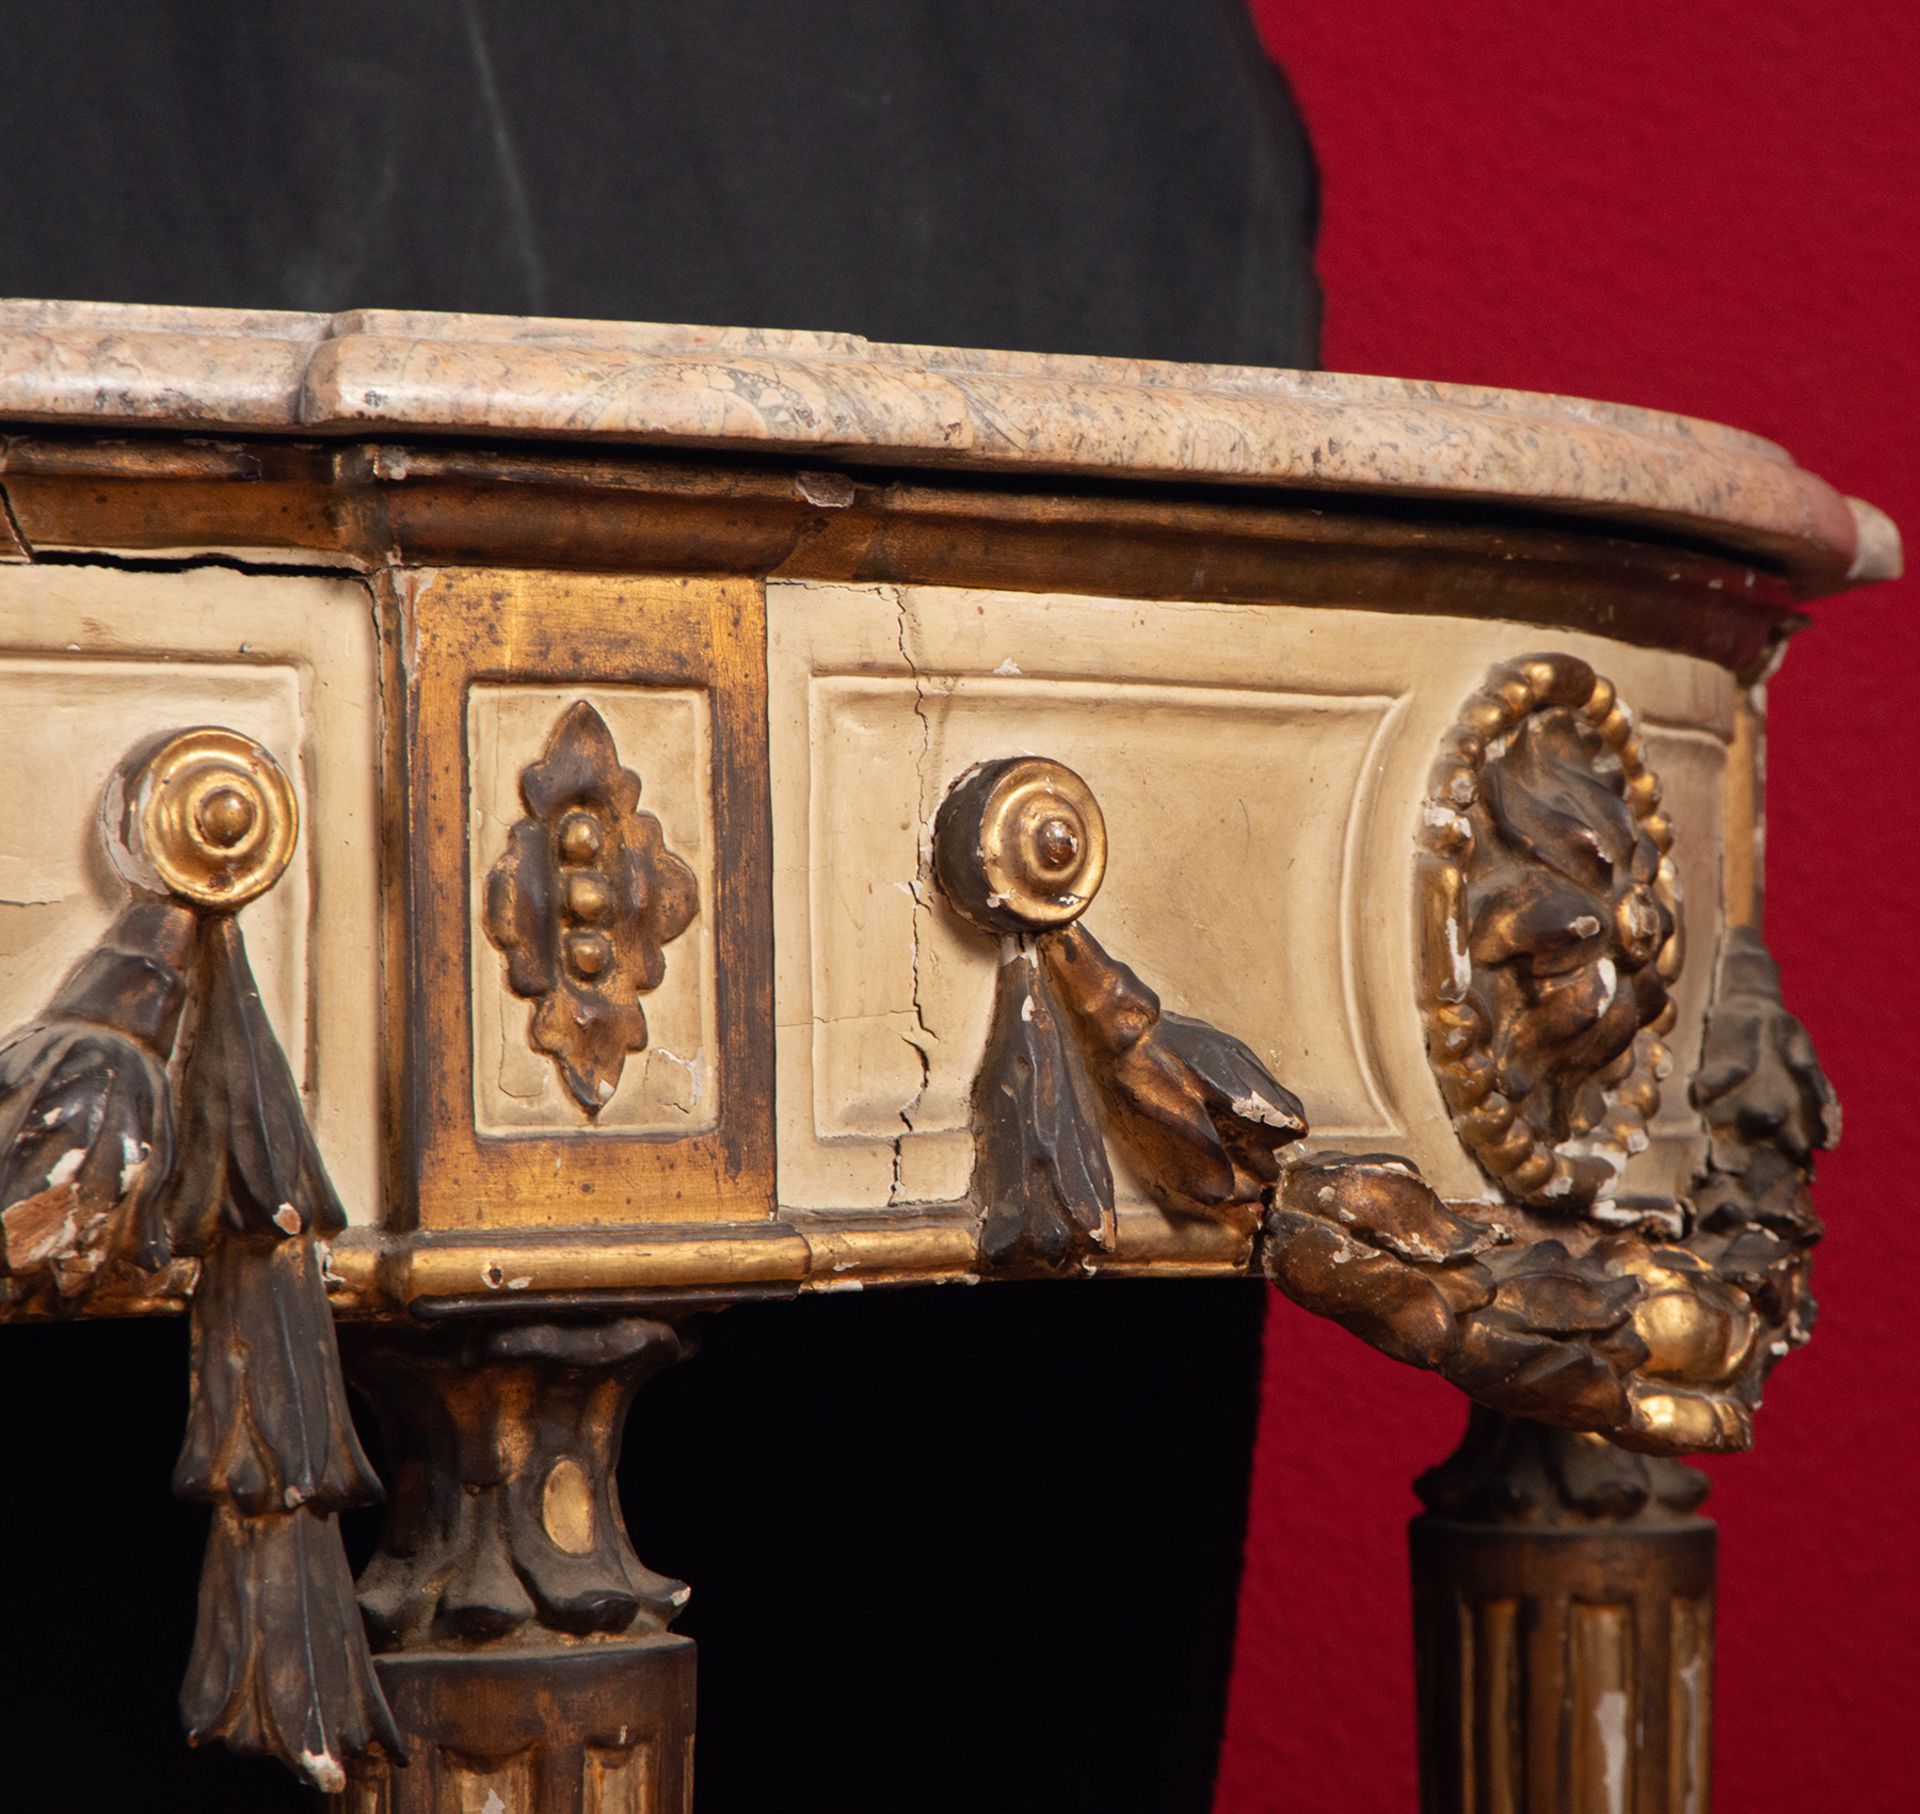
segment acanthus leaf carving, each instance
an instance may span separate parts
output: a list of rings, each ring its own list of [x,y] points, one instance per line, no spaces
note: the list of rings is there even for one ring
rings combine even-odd
[[[356,1331],[352,1355],[356,1381],[371,1397],[389,1439],[396,1477],[381,1542],[358,1585],[361,1606],[381,1648],[506,1640],[521,1648],[596,1634],[665,1630],[686,1603],[689,1588],[646,1567],[632,1550],[621,1512],[616,1475],[626,1411],[642,1382],[692,1347],[673,1323],[634,1316],[590,1321]]]

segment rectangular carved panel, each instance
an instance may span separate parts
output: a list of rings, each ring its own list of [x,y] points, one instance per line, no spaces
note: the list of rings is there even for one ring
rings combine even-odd
[[[771,1213],[771,955],[764,743],[764,626],[760,590],[750,582],[443,570],[409,576],[395,608],[389,659],[408,706],[390,754],[391,818],[405,826],[406,899],[391,902],[389,933],[410,985],[392,1004],[393,1089],[417,1140],[397,1158],[425,1229],[745,1221]]]
[[[471,940],[475,1043],[475,1125],[483,1136],[508,1136],[536,1129],[576,1134],[651,1133],[678,1137],[714,1128],[713,1071],[716,1046],[714,891],[711,738],[707,694],[700,689],[475,684],[468,698],[467,720],[472,798],[469,868],[475,921],[483,919],[491,875],[523,813],[521,772],[538,759],[562,716],[580,699],[589,703],[608,726],[622,761],[641,781],[641,808],[660,820],[667,848],[684,859],[693,872],[700,902],[707,904],[665,952],[665,979],[642,997],[648,1044],[629,1058],[616,1088],[595,1114],[584,1118],[553,1061],[532,1045],[529,1023],[536,1009],[500,987],[504,956],[487,938]]]

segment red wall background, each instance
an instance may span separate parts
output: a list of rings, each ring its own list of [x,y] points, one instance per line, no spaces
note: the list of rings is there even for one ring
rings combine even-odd
[[[1513,0],[1252,0],[1263,37],[1295,87],[1322,167],[1327,366],[1584,394],[1716,417],[1782,441],[1802,464],[1888,510],[1920,547],[1920,482],[1912,449],[1919,380],[1920,9],[1909,0],[1622,0],[1580,7]],[[1911,1758],[1916,1637],[1915,1468],[1907,1418],[1920,1396],[1920,1313],[1912,1286],[1916,1047],[1914,916],[1920,588],[1912,582],[1818,605],[1773,688],[1767,929],[1793,1006],[1809,1026],[1846,1107],[1845,1141],[1821,1166],[1818,1198],[1830,1232],[1815,1269],[1824,1322],[1813,1344],[1775,1374],[1754,1454],[1712,1464],[1722,1540],[1716,1803],[1724,1814],[1867,1814],[1920,1807]],[[1452,1392],[1276,1299],[1270,1307],[1264,1403],[1218,1814],[1404,1814],[1416,1804],[1404,1535],[1412,1475],[1451,1447],[1464,1416]]]

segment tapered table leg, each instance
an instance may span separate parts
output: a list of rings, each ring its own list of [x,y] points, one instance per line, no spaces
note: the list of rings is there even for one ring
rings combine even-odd
[[[1708,1489],[1704,1475],[1679,1463],[1629,1454],[1600,1439],[1475,1409],[1461,1448],[1417,1484],[1427,1511],[1411,1523],[1422,1805],[1425,1814],[1706,1814],[1708,1800],[1716,1528],[1695,1510]]]
[[[380,1549],[359,1582],[361,1604],[377,1647],[379,1676],[410,1753],[404,1767],[373,1758],[357,1767],[337,1808],[347,1814],[680,1814],[691,1808],[695,1705],[695,1645],[667,1629],[689,1590],[641,1565],[627,1539],[615,1482],[623,1421],[640,1381],[683,1351],[679,1333],[662,1320],[626,1319],[355,1332],[348,1346],[351,1375],[374,1404],[386,1441],[392,1492]]]

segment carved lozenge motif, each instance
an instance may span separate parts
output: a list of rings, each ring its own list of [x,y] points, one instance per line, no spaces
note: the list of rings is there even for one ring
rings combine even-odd
[[[520,790],[526,813],[509,831],[508,847],[488,875],[485,930],[506,959],[507,984],[514,994],[535,1003],[528,1034],[533,1048],[550,1056],[578,1106],[596,1116],[618,1089],[627,1055],[645,1049],[649,1030],[638,996],[659,987],[666,974],[665,946],[688,928],[699,909],[697,882],[689,865],[667,848],[659,819],[638,809],[641,779],[621,764],[610,729],[591,704],[580,699],[563,714],[541,758],[522,771]]]

